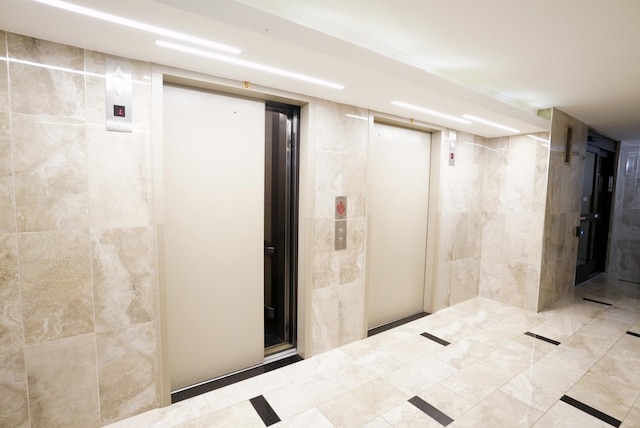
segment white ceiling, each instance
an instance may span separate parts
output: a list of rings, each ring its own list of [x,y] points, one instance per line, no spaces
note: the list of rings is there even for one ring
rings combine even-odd
[[[614,139],[640,143],[640,19],[640,0],[481,0],[132,0],[67,0],[72,3],[242,48],[239,58],[303,73],[345,85],[340,91],[158,47],[154,43],[158,36],[64,11],[29,0],[0,0],[0,29],[67,44],[194,71],[341,102],[491,137],[509,133],[481,124],[465,125],[393,106],[390,101],[399,100],[455,116],[470,114],[519,129],[524,134],[548,129],[548,122],[534,114],[539,109],[556,106]]]

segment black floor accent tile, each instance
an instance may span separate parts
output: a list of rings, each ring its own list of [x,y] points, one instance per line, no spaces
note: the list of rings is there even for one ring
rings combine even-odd
[[[572,398],[566,395],[564,395],[560,400],[576,408],[597,418],[602,421],[611,425],[615,427],[619,427],[622,422],[613,417],[606,414],[586,404]]]
[[[409,401],[412,404],[419,409],[445,427],[452,423],[454,420],[447,415],[419,397],[415,396],[407,401]]]
[[[636,337],[640,337],[640,334],[635,332],[629,331],[627,331],[626,334],[631,335]]]
[[[223,377],[211,380],[211,381],[178,391],[171,394],[171,400],[172,404],[199,395],[248,379],[255,376],[269,372],[302,360],[299,355],[294,355],[271,363],[259,366]]]
[[[407,323],[421,318],[429,315],[431,313],[421,312],[416,314],[415,314],[387,324],[368,330],[367,337],[371,337],[372,336],[383,332],[402,325]]]
[[[421,336],[425,337],[440,344],[444,346],[446,346],[450,345],[450,342],[444,340],[438,337],[432,335],[426,332],[422,333],[421,332]]]
[[[266,400],[263,395],[261,395],[250,399],[250,401],[256,411],[266,426],[272,425],[281,421],[281,420]]]
[[[583,298],[583,300],[600,304],[608,306],[612,306],[612,304],[610,303],[605,302],[592,299],[588,298]]]
[[[552,344],[558,346],[556,345],[560,345],[560,342],[554,340],[543,336],[541,336],[531,332],[525,332],[524,334],[535,338]]]

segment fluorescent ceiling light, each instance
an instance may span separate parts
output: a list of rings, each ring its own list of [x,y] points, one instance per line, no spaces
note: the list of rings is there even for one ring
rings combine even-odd
[[[185,46],[165,41],[157,40],[156,45],[167,48],[228,63],[257,70],[279,75],[328,87],[335,89],[344,89],[343,85],[294,72],[262,64],[244,60],[237,58]]]
[[[33,0],[39,3],[98,19],[162,36],[207,47],[235,54],[238,54],[242,51],[238,48],[181,33],[141,22],[121,17],[59,0]]]
[[[433,116],[438,117],[449,120],[468,125],[472,124],[472,121],[462,119],[458,117],[453,116],[443,113],[418,106],[411,104],[399,101],[393,101],[392,104],[399,107],[405,108],[427,114]]]
[[[521,133],[521,131],[517,129],[513,128],[494,122],[474,116],[473,115],[465,114],[463,117],[470,120],[488,125],[493,127],[511,132],[516,134]]]

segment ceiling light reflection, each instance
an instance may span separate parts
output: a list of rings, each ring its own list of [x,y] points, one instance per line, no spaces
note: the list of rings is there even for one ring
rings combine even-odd
[[[494,127],[500,129],[517,134],[521,133],[521,131],[517,129],[510,127],[475,116],[467,114],[464,114],[463,117],[467,119]]]
[[[266,72],[283,76],[336,89],[342,89],[345,87],[339,84],[298,73],[274,67],[237,58],[185,46],[165,41],[157,40],[155,44],[162,47],[187,53],[203,57],[244,67]]]
[[[472,121],[462,119],[454,116],[443,113],[418,106],[400,101],[392,101],[391,105],[392,104],[396,106],[416,111],[433,116],[468,125],[472,125]]]

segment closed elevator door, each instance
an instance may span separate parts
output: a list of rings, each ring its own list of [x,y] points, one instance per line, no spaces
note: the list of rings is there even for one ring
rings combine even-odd
[[[164,117],[163,121],[164,227],[162,251],[166,297],[167,332],[172,391],[262,363],[264,355],[263,304],[263,280],[264,168],[265,102],[242,99],[184,87],[165,85],[163,93]]]
[[[376,123],[369,150],[369,213],[368,302],[368,325],[369,329],[422,312],[425,282],[425,276],[430,159],[430,134],[418,131]]]

